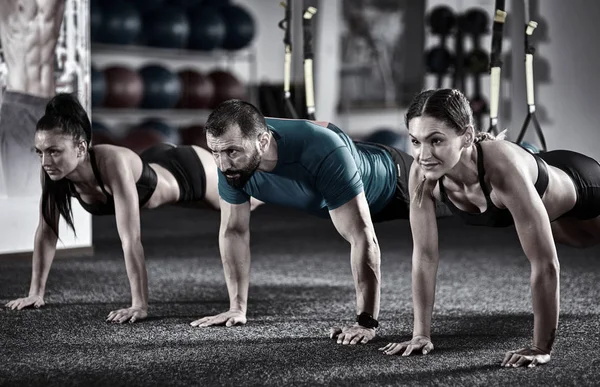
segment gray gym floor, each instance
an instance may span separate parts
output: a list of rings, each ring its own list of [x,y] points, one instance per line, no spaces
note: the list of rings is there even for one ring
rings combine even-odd
[[[532,369],[508,369],[499,367],[505,352],[531,343],[533,322],[529,284],[529,264],[520,247],[513,228],[493,229],[463,226],[452,218],[440,221],[441,258],[433,326],[434,353],[413,357],[383,356],[377,349],[389,342],[409,339],[412,328],[410,277],[411,236],[407,220],[376,225],[382,252],[381,328],[375,341],[363,346],[341,346],[327,338],[329,328],[344,321],[350,323],[355,313],[355,297],[349,261],[349,246],[337,234],[330,222],[285,209],[262,207],[252,215],[252,273],[247,326],[195,329],[188,324],[199,317],[225,311],[229,306],[217,244],[219,213],[172,208],[143,212],[142,225],[143,239],[149,273],[150,295],[150,319],[137,324],[111,325],[103,321],[110,310],[127,306],[130,301],[129,288],[113,217],[94,218],[95,258],[67,258],[55,260],[47,286],[46,306],[40,310],[0,311],[0,384],[53,386],[176,385],[317,385],[597,385],[600,374],[600,265],[599,248],[581,250],[559,247],[561,266],[561,310],[559,330],[551,363]],[[0,259],[0,302],[27,295],[31,270],[29,260]]]

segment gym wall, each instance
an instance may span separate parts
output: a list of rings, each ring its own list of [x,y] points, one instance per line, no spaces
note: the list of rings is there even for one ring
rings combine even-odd
[[[535,7],[539,2],[540,26],[533,39],[537,51],[535,61],[537,112],[551,149],[561,146],[594,155],[595,133],[592,112],[594,98],[581,90],[595,90],[588,82],[596,82],[592,68],[594,61],[578,61],[578,71],[573,71],[572,59],[576,58],[587,35],[592,37],[596,27],[593,16],[597,16],[597,5],[580,0],[568,6],[560,2],[542,2],[531,0]],[[340,90],[340,30],[342,26],[342,0],[314,1],[318,8],[314,28],[316,108],[318,119],[335,122],[353,137],[369,136],[375,128],[384,127],[404,133],[404,109],[375,109],[345,112],[338,109]],[[254,37],[250,45],[232,58],[215,57],[198,55],[175,55],[157,58],[174,70],[191,67],[206,71],[221,65],[246,84],[283,82],[283,31],[276,25],[284,16],[278,0],[240,0],[232,2],[244,7],[255,21]],[[526,114],[525,82],[523,53],[523,5],[521,0],[507,0],[506,9],[508,13],[503,42],[503,63],[499,115],[499,127],[508,129],[509,139],[515,140]],[[150,117],[165,114],[171,126],[179,128],[194,126],[199,131],[210,110],[202,109],[198,111],[141,113],[128,109],[118,114],[95,107],[94,112],[95,121],[102,122],[123,137],[131,127]],[[93,64],[98,68],[103,68],[118,60],[136,69],[158,60],[148,53],[112,51],[92,45]],[[426,14],[436,7],[442,5],[450,6],[458,15],[470,10],[478,9],[488,14],[490,30],[495,0],[429,0],[424,5]],[[304,5],[302,1],[294,1],[294,11],[296,18],[292,24],[293,52],[293,79],[302,83],[302,25],[298,18]],[[429,28],[423,19],[424,51],[438,44],[439,38],[429,33]],[[481,94],[489,100],[490,80],[487,73],[480,76]],[[491,43],[491,32],[480,38],[481,47],[489,54]],[[424,87],[435,87],[435,76],[428,74],[423,81]],[[561,133],[567,128],[576,128],[579,134],[566,137]],[[466,81],[467,95],[473,90],[473,80],[469,77]],[[529,130],[525,140],[535,144],[536,139]],[[472,49],[471,39],[465,39],[465,52]],[[576,114],[556,114],[567,107]],[[407,56],[417,58],[423,52],[407,52]],[[484,130],[489,120],[485,113],[482,120]],[[451,36],[446,44],[452,49],[454,42]],[[573,94],[566,98],[568,91]]]
[[[217,54],[200,55],[195,53],[183,52],[166,55],[163,50],[158,49],[153,53],[151,49],[141,50],[125,47],[119,51],[114,45],[92,44],[92,56],[95,69],[101,71],[114,64],[126,65],[132,69],[138,70],[148,64],[157,62],[175,72],[190,67],[206,73],[216,66],[223,66],[245,84],[279,84],[283,83],[284,33],[277,25],[284,16],[284,10],[277,0],[231,1],[245,8],[255,21],[255,34],[251,43],[232,58],[225,60]],[[378,126],[390,126],[402,131],[403,111],[396,109],[378,109],[347,112],[339,112],[340,86],[339,74],[340,66],[340,37],[342,0],[323,1],[315,0],[310,3],[319,8],[314,20],[314,42],[315,56],[314,67],[317,119],[336,122],[353,137],[364,136]],[[199,109],[195,112],[175,110],[168,112],[164,109],[152,112],[129,108],[117,111],[95,104],[93,111],[96,127],[109,128],[119,140],[125,138],[132,128],[152,117],[167,121],[171,129],[165,130],[171,132],[194,126],[199,130],[210,109]],[[293,47],[292,81],[298,83],[304,82],[303,65],[303,35],[301,15],[308,2],[297,0],[292,3],[294,18],[291,26]],[[406,54],[406,61],[413,57],[421,54]],[[177,136],[168,136],[174,143]],[[138,0],[128,0],[136,5]],[[165,0],[161,3],[171,3]],[[249,53],[251,58],[245,57]]]
[[[536,77],[536,96],[537,112],[549,149],[567,149],[583,153],[600,161],[600,132],[598,128],[598,91],[600,87],[596,60],[600,55],[595,48],[594,40],[600,32],[600,3],[595,1],[573,0],[569,2],[532,0],[532,16],[540,21],[539,34],[535,41],[537,59],[534,60],[534,70]],[[524,65],[522,58],[513,58],[512,65],[513,77],[510,90],[512,102],[511,113],[512,119],[506,123],[511,134],[517,133],[527,112]],[[522,30],[519,23],[513,23],[509,32],[515,48],[514,52],[523,52]],[[523,20],[524,12],[521,1],[511,0],[511,12],[510,17],[514,20]],[[533,143],[538,139],[531,130],[524,139]],[[540,57],[545,63],[540,64]]]
[[[271,55],[268,46],[254,44],[258,34],[264,33],[256,21],[257,13],[266,13],[266,17],[276,17],[269,8],[253,9],[251,2],[200,1],[188,0],[151,1],[131,0],[119,2],[93,0],[91,9],[93,125],[96,144],[109,143],[126,146],[138,152],[157,142],[185,143],[203,145],[202,126],[214,105],[225,99],[234,98],[253,100],[253,90],[247,87],[260,77],[269,77],[274,71],[258,73],[257,57]],[[268,65],[262,68],[269,71]]]
[[[347,111],[341,111],[337,110],[340,84],[338,73],[340,66],[340,46],[339,31],[342,26],[342,0],[334,1],[320,1],[319,16],[327,23],[318,23],[317,38],[316,78],[326,80],[326,82],[317,81],[316,89],[317,97],[317,110],[321,119],[335,122],[352,136],[361,138],[370,137],[379,128],[388,128],[406,137],[406,129],[404,123],[405,106],[392,109],[385,108],[358,109]],[[489,15],[488,29],[491,30],[491,17],[494,7],[494,0],[453,0],[447,1],[431,0],[423,3],[411,2],[405,2],[410,6],[417,4],[424,7],[424,16],[417,22],[421,31],[417,32],[404,24],[403,28],[410,31],[410,39],[417,42],[411,47],[404,47],[404,54],[413,67],[419,68],[424,66],[423,56],[425,51],[439,44],[439,38],[431,34],[426,23],[426,16],[433,8],[443,5],[450,7],[456,15],[461,15],[470,10],[479,10]],[[491,32],[480,37],[480,43],[483,49],[489,54],[491,43]],[[489,95],[489,75],[481,74],[481,91],[483,95]],[[435,76],[431,74],[426,74],[423,80],[423,87],[435,87]],[[469,52],[472,48],[471,39],[465,39],[464,49]],[[473,80],[467,77],[466,84],[467,90],[473,90]],[[447,46],[452,49],[455,44],[451,36],[447,42]],[[510,50],[510,41],[504,40],[504,51]],[[506,92],[508,79],[504,78],[502,92]],[[416,79],[421,76],[412,74]],[[415,48],[421,44],[420,49]]]

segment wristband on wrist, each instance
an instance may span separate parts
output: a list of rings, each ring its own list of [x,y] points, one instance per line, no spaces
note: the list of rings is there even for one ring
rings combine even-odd
[[[365,312],[363,312],[357,316],[356,322],[360,325],[366,328],[377,328],[379,325],[378,321],[370,314]]]

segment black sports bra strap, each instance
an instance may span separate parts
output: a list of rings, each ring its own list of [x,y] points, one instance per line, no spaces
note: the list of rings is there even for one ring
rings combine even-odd
[[[548,171],[546,164],[539,156],[533,155],[537,163],[538,169],[538,176],[535,185],[536,190],[541,198],[546,190],[549,182],[549,178]]]
[[[438,181],[439,188],[440,192],[440,194],[442,197],[442,198],[446,197],[447,199],[447,196],[443,182],[445,176],[441,176],[441,177]]]
[[[478,174],[480,186],[488,202],[490,201],[490,193],[485,182],[485,178],[484,159],[482,149],[480,143],[475,143],[477,151],[477,162]]]
[[[98,168],[96,163],[96,159],[92,148],[90,148],[89,151],[91,164],[93,171],[95,177],[103,193],[106,195],[107,199],[111,196],[110,195],[106,190]]]

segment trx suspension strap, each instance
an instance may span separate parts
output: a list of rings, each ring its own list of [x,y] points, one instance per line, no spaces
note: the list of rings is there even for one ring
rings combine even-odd
[[[497,126],[498,122],[498,111],[500,96],[501,71],[502,63],[501,57],[502,53],[502,44],[504,23],[506,19],[505,4],[505,0],[496,0],[493,26],[492,43],[490,57],[490,125],[487,132],[494,132],[494,134],[498,134],[498,130]]]
[[[284,75],[284,99],[285,105],[291,118],[295,119],[299,118],[291,101],[290,83],[292,54],[291,28],[292,12],[292,0],[287,0],[287,3],[282,1],[280,4],[285,10],[284,19],[280,21],[278,25],[280,29],[284,30],[284,37],[283,41],[285,46]]]
[[[534,79],[533,64],[535,49],[529,42],[529,38],[533,33],[538,24],[538,23],[530,19],[529,0],[524,0],[525,10],[525,60],[528,112],[526,118],[516,142],[520,144],[526,132],[530,122],[533,120],[534,128],[540,140],[542,150],[545,151],[547,150],[545,139],[535,113]]]
[[[312,17],[316,14],[317,10],[315,7],[309,7],[304,10],[303,17],[303,24],[304,58],[304,66],[305,88],[306,102],[308,117],[309,120],[315,120],[315,102],[313,76],[313,58],[314,56],[312,42]]]

